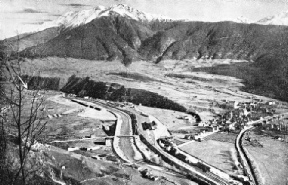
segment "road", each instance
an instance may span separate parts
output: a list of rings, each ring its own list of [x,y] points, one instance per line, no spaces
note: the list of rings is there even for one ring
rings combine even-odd
[[[243,167],[246,174],[249,179],[251,185],[257,185],[257,182],[255,174],[253,170],[253,168],[249,162],[248,162],[249,160],[247,156],[244,151],[243,147],[242,146],[242,138],[245,132],[248,130],[253,128],[253,126],[248,126],[241,130],[241,131],[238,135],[236,139],[236,149],[238,154],[240,158],[240,161]]]
[[[257,179],[257,177],[254,169],[250,162],[250,160],[246,154],[242,145],[242,139],[246,131],[247,131],[254,128],[254,126],[252,125],[263,122],[264,120],[267,121],[275,119],[283,119],[287,117],[288,115],[288,113],[283,113],[281,114],[272,116],[268,116],[262,119],[257,120],[255,121],[251,121],[247,123],[248,126],[241,130],[236,139],[236,148],[239,158],[240,156],[240,161],[250,181],[251,185],[256,185],[260,184],[259,181],[261,179]]]
[[[124,161],[126,161],[132,163],[142,162],[143,159],[139,158],[141,155],[136,149],[134,141],[134,137],[117,137],[118,145],[118,146],[114,146],[114,147],[118,147],[119,146],[120,150],[121,150],[125,157]],[[109,106],[99,101],[95,100],[94,102],[109,110],[113,113],[118,115],[121,117],[122,121],[122,122],[120,126],[117,122],[116,129],[120,129],[119,135],[133,135],[132,125],[132,121],[129,115],[126,113],[114,107]],[[137,157],[138,155],[138,159],[135,159],[136,155]],[[115,136],[117,136],[116,133]],[[136,153],[137,151],[137,155]]]

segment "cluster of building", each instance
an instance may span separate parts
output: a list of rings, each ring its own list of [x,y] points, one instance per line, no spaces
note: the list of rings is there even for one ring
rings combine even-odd
[[[62,97],[67,97],[74,98],[78,95],[66,93],[62,93]]]
[[[274,120],[275,121],[271,120],[270,124],[268,121],[263,121],[262,128],[266,130],[282,131],[288,131],[288,127],[287,123],[284,123],[284,122],[276,119],[276,121]]]
[[[230,107],[230,111],[226,112],[225,114],[219,115],[214,119],[207,122],[200,122],[197,124],[200,129],[188,134],[184,136],[184,139],[201,141],[205,137],[219,131],[232,131],[239,130],[243,129],[248,122],[252,120],[258,120],[262,117],[269,116],[273,115],[275,112],[274,107],[277,103],[272,101],[264,103],[261,99],[255,99],[251,102],[240,102],[234,101],[232,102],[224,101],[225,107]],[[282,127],[278,125],[266,125],[272,129]],[[181,119],[185,119],[184,117]]]
[[[193,133],[187,134],[184,136],[184,139],[191,140],[195,140],[199,141],[199,142],[203,140],[203,138],[214,133],[219,131],[219,126],[215,126],[217,125],[213,126],[202,126],[202,128],[198,130]]]
[[[70,147],[68,147],[67,150],[70,151],[79,151],[77,150],[86,151],[91,151],[99,149],[100,146],[104,146],[111,147],[113,139],[113,137],[96,137],[92,138],[93,140],[93,144],[97,146],[84,147],[86,146]]]
[[[60,114],[49,114],[46,116],[50,119],[62,117],[62,115]]]
[[[248,122],[252,120],[257,120],[261,118],[262,117],[274,115],[275,111],[272,107],[277,103],[273,102],[268,102],[264,103],[263,101],[258,99],[255,99],[251,102],[236,102],[238,101],[233,102],[233,109],[229,111],[222,115],[220,115],[210,122],[209,125],[218,125],[220,130],[227,131],[239,130],[243,128],[246,124]],[[230,103],[232,102],[227,102]]]
[[[143,177],[149,179],[153,181],[155,181],[159,179],[159,176],[154,175],[147,169],[145,169],[141,171],[140,172],[142,176]]]
[[[150,122],[152,123],[148,122],[144,122],[142,123],[142,127],[144,131],[147,130],[153,130],[157,129],[157,126],[155,121]]]

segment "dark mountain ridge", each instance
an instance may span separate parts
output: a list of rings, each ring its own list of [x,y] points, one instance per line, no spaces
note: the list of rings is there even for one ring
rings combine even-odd
[[[71,29],[64,30],[57,36],[48,41],[26,49],[21,53],[30,57],[39,56],[52,56],[82,58],[92,60],[107,60],[122,59],[126,57],[137,59],[160,61],[163,59],[178,59],[203,58],[216,59],[221,58],[255,60],[262,55],[279,51],[287,50],[287,36],[288,30],[286,26],[272,26],[252,24],[245,24],[230,22],[219,22],[215,23],[197,22],[142,22],[118,16],[111,16],[96,19],[87,24]]]
[[[3,53],[3,51],[7,54],[9,55],[14,54],[25,49],[45,43],[50,40],[59,35],[61,31],[61,28],[59,27],[51,27],[53,28],[48,28],[42,31],[37,32],[33,33],[20,34],[20,35],[2,40],[0,42],[0,49]]]
[[[134,20],[130,20],[119,16],[113,17],[104,17],[94,20],[88,24],[71,29],[64,30],[61,34],[47,42],[27,49],[22,52],[22,54],[32,57],[37,56],[51,56],[68,57],[101,60],[109,60],[122,59],[125,57],[140,58],[137,51],[140,46],[142,41],[154,34],[154,32],[141,23]]]

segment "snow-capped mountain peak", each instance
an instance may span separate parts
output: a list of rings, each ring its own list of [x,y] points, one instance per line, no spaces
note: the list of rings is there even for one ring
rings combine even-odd
[[[98,18],[101,13],[101,12],[105,11],[105,7],[103,6],[98,6],[94,8],[93,9],[77,11],[68,12],[56,20],[56,24],[59,25],[63,26],[67,28],[70,27],[75,27],[84,24],[86,24],[90,22],[94,19]]]
[[[71,28],[86,24],[92,21],[93,20],[101,17],[117,15],[131,19],[133,19],[139,21],[172,21],[172,19],[160,15],[156,15],[143,12],[128,6],[128,5],[123,4],[119,4],[117,5],[111,6],[107,8],[103,6],[98,6],[94,8],[86,10],[74,11],[65,13],[64,15],[60,17],[55,21],[49,23],[50,27],[53,26],[62,26],[65,28]]]
[[[267,17],[260,20],[256,22],[257,24],[270,25],[288,25],[288,11],[284,12],[283,12],[277,15]]]
[[[252,21],[247,18],[243,16],[238,17],[235,21],[235,22],[249,24],[253,22],[254,21]]]
[[[125,16],[135,20],[142,21],[153,21],[157,20],[162,21],[171,21],[173,20],[169,18],[161,15],[158,15],[146,13],[143,12],[133,8],[127,5],[123,4],[120,4],[112,6],[108,8],[107,9],[107,10],[109,13],[114,12],[122,16]]]

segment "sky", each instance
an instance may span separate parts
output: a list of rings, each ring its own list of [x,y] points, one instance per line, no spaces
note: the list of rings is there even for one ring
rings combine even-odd
[[[22,33],[40,30],[43,26],[43,22],[49,22],[57,19],[61,15],[69,11],[73,11],[86,9],[90,9],[98,5],[109,6],[116,4],[125,4],[144,12],[163,15],[171,18],[180,19],[186,19],[196,21],[207,21],[212,22],[230,20],[234,20],[239,17],[243,16],[252,21],[257,21],[265,17],[272,16],[288,10],[288,0],[0,0],[0,40]]]

